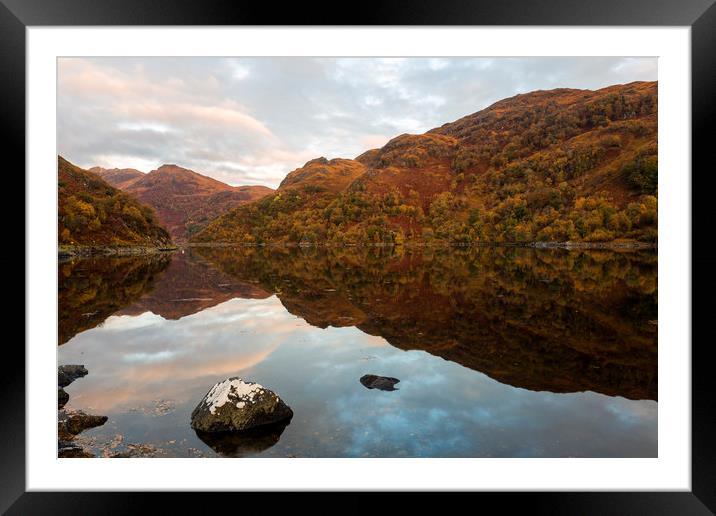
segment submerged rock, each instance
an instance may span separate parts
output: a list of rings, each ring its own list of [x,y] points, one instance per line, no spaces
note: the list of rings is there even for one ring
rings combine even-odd
[[[88,374],[88,372],[84,365],[63,365],[58,367],[58,383],[59,387],[65,387],[71,384],[75,380],[79,378],[83,377]]]
[[[394,378],[390,377],[386,377],[374,375],[365,375],[360,378],[360,383],[369,389],[377,389],[385,391],[390,391],[399,390],[394,387],[401,380]]]
[[[193,411],[191,417],[191,426],[194,430],[207,433],[241,431],[290,419],[293,415],[293,411],[272,391],[254,382],[244,382],[241,378],[232,377],[214,385]]]
[[[162,449],[156,447],[155,445],[146,443],[140,443],[136,444],[128,444],[126,450],[112,454],[109,454],[108,457],[113,458],[143,458],[156,457],[165,453]]]

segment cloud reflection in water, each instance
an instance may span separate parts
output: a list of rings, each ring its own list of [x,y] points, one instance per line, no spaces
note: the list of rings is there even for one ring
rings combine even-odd
[[[189,429],[189,414],[214,382],[235,375],[256,381],[279,393],[296,413],[276,444],[253,452],[268,456],[362,457],[459,456],[529,457],[534,456],[655,456],[657,452],[657,402],[647,400],[635,401],[588,392],[567,394],[536,392],[502,384],[485,375],[423,351],[404,351],[389,345],[382,337],[370,336],[354,327],[318,329],[289,313],[275,295],[264,299],[233,299],[175,321],[152,314],[110,316],[103,325],[79,334],[59,348],[59,363],[84,363],[91,374],[69,386],[70,406],[110,416],[110,425],[93,433],[118,432],[129,442],[181,442],[172,454],[185,455],[187,447],[194,447],[211,456],[214,452]],[[400,389],[393,392],[366,389],[357,380],[366,373],[400,378]],[[176,409],[160,417],[136,408],[149,407],[158,400],[170,400]]]

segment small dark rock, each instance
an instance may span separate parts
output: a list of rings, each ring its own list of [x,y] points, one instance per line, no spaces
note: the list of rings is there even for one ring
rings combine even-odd
[[[66,404],[69,400],[69,396],[68,394],[63,388],[59,387],[58,390],[58,409],[62,409]]]
[[[78,434],[87,429],[103,425],[108,420],[107,416],[100,416],[87,414],[81,411],[68,411],[62,410],[58,412],[58,437],[60,441],[70,441]]]
[[[289,419],[293,416],[293,411],[272,391],[254,382],[245,382],[240,378],[234,377],[215,384],[193,411],[191,417],[191,426],[194,430],[204,432],[229,432],[245,430],[264,425],[268,425]]]
[[[58,458],[87,458],[94,457],[94,454],[86,450],[82,447],[73,442],[61,441],[58,444]]]
[[[385,391],[391,391],[398,390],[394,386],[401,381],[395,378],[372,375],[365,375],[360,378],[360,383],[369,389],[377,389]]]
[[[75,380],[79,378],[83,377],[88,374],[87,369],[82,365],[63,365],[58,367],[58,383],[59,387],[65,387],[71,384]]]

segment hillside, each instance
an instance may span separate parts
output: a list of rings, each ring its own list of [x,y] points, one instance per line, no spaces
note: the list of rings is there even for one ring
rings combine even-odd
[[[156,210],[158,218],[167,228],[175,241],[183,241],[201,229],[211,220],[237,206],[260,198],[272,192],[270,188],[262,186],[244,186],[234,187],[196,172],[171,164],[165,164],[155,170],[124,183],[123,189]]]
[[[123,189],[127,188],[131,184],[145,175],[141,172],[135,169],[120,169],[116,168],[112,169],[107,169],[95,166],[87,170],[98,175],[108,183],[116,188]]]
[[[96,175],[78,167],[58,155],[58,226],[59,244],[66,246],[93,247],[139,246],[148,247],[163,247],[171,245],[171,239],[167,231],[160,226],[152,209],[142,204],[127,194],[113,187]]]
[[[488,108],[420,135],[399,135],[382,148],[367,151],[353,160],[319,158],[290,173],[274,194],[220,216],[192,239],[198,242],[389,243],[560,242],[569,241],[588,242],[635,241],[655,243],[657,235],[657,82],[638,82],[595,90],[557,89],[523,94],[497,102]]]
[[[205,242],[210,241],[258,243],[269,240],[276,240],[297,242],[307,240],[316,241],[325,235],[325,221],[322,215],[322,210],[334,201],[336,197],[366,171],[365,166],[355,160],[318,158],[289,173],[274,194],[233,210],[211,222],[204,231],[200,232],[193,240]]]

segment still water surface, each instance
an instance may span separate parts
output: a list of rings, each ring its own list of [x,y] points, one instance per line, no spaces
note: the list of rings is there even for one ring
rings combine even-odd
[[[323,249],[191,248],[159,256],[72,260],[59,264],[59,364],[84,364],[90,373],[65,388],[71,397],[67,407],[110,417],[106,425],[82,433],[77,440],[100,456],[127,450],[130,444],[145,444],[158,457],[265,456],[270,457],[652,457],[657,456],[657,253],[548,249],[491,248],[412,251],[388,248],[363,250]],[[294,417],[282,432],[229,442],[203,442],[190,427],[190,413],[214,383],[234,375],[259,383],[278,393],[294,411]],[[394,392],[367,388],[358,380],[367,373],[400,379]]]

